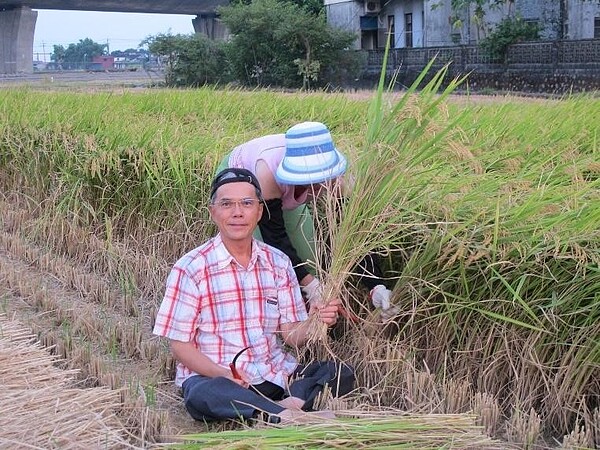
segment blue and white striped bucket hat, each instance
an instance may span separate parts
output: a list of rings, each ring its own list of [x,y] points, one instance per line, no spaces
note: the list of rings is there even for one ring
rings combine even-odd
[[[303,122],[292,127],[285,133],[286,147],[285,156],[279,165],[276,172],[275,177],[279,183],[293,185],[305,185],[318,183],[336,178],[343,174],[346,170],[347,164],[346,158],[335,148],[329,129],[323,124],[318,122]]]

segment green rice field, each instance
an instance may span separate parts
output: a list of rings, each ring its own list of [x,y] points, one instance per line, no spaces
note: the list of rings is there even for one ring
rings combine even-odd
[[[45,90],[17,87],[0,91],[0,312],[16,317],[79,374],[85,384],[122,389],[123,425],[142,447],[192,433],[190,442],[201,446],[202,434],[215,428],[190,422],[171,384],[174,364],[165,344],[150,334],[168,270],[178,257],[215,233],[206,209],[210,179],[220,159],[238,143],[264,134],[279,133],[301,121],[321,121],[329,126],[338,149],[348,156],[350,188],[342,211],[332,208],[333,195],[318,204],[322,251],[329,241],[330,267],[314,266],[331,296],[340,296],[359,318],[358,323],[345,323],[328,335],[317,329],[311,355],[332,355],[355,366],[359,389],[341,404],[327,403],[348,417],[376,409],[390,411],[382,425],[400,413],[444,415],[444,426],[452,427],[447,415],[469,414],[480,432],[516,448],[598,448],[600,437],[600,98],[582,94],[561,99],[481,98],[452,94],[454,83],[443,89],[443,70],[426,85],[407,93],[379,91],[363,94],[290,93],[205,88],[194,90]],[[353,277],[352,268],[366,252],[381,252],[399,315],[384,324]],[[362,418],[348,436],[370,431]],[[451,448],[437,438],[433,447],[406,444],[406,448]]]

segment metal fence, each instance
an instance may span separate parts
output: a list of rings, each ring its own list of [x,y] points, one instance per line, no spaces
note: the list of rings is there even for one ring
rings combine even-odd
[[[600,76],[600,39],[589,39],[585,40],[544,41],[515,44],[509,47],[505,61],[494,60],[487,55],[485,51],[478,46],[461,46],[391,49],[388,58],[387,70],[420,71],[432,58],[436,58],[434,65],[440,66],[451,62],[451,70],[457,72],[463,72],[475,70],[481,71],[534,70],[553,71],[576,70]],[[368,52],[367,64],[369,72],[378,72],[382,69],[384,50],[373,50]]]

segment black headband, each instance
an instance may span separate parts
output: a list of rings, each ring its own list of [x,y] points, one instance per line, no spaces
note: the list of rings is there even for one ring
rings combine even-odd
[[[262,194],[259,182],[253,173],[246,169],[240,168],[226,168],[218,173],[215,177],[211,185],[210,199],[212,198],[219,187],[225,184],[235,182],[246,182],[252,184],[257,190],[260,198]]]

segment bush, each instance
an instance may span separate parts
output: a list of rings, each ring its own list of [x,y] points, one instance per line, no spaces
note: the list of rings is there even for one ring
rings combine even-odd
[[[508,17],[502,20],[490,35],[485,38],[481,41],[480,45],[494,61],[505,62],[509,46],[519,42],[535,40],[539,39],[539,27],[536,23],[525,22],[522,18],[518,17]]]
[[[142,44],[147,44],[150,52],[160,57],[166,68],[165,81],[168,86],[201,86],[207,84],[216,84],[229,81],[229,71],[223,43],[218,41],[214,41],[201,34],[183,35],[160,34],[149,38]]]

